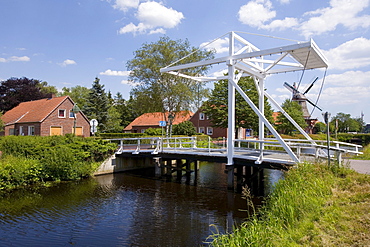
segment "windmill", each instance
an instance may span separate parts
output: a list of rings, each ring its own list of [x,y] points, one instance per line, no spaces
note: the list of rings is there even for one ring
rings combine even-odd
[[[309,90],[313,87],[314,83],[318,80],[318,77],[316,77],[307,89],[302,93],[299,91],[297,86],[295,82],[293,85],[294,86],[292,86],[286,82],[284,82],[284,86],[290,91],[292,92],[292,101],[296,101],[301,107],[303,112],[303,117],[307,120],[311,118],[311,115],[308,110],[307,106],[307,102],[311,104],[313,107],[318,109],[321,111],[323,110],[315,104],[310,100],[307,98],[305,94],[309,92]]]

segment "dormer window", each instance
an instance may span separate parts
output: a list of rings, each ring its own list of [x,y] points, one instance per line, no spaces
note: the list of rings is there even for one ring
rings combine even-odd
[[[58,112],[58,117],[61,118],[65,118],[66,116],[66,110],[62,109],[59,109]]]

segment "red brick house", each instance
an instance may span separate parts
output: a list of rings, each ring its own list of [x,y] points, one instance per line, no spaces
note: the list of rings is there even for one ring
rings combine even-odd
[[[165,121],[164,114],[161,112],[155,112],[153,113],[145,113],[138,117],[133,121],[126,127],[124,128],[124,132],[127,133],[144,133],[145,130],[149,128],[160,128],[159,123],[161,121]],[[175,125],[185,121],[188,121],[193,113],[189,111],[183,111],[176,113],[176,115],[172,122],[173,125]],[[166,119],[168,119],[168,111],[166,114]]]
[[[205,113],[204,114],[200,108],[190,119],[189,121],[191,121],[194,125],[196,127],[196,131],[199,133],[207,134],[208,135],[212,138],[216,138],[223,137],[227,138],[227,133],[228,129],[227,128],[215,127],[212,126],[211,120]],[[247,130],[243,128],[239,128],[238,130],[237,137],[239,139],[244,139],[248,137],[253,137],[253,131],[251,130]],[[227,119],[224,120],[227,121]]]
[[[0,135],[38,135],[42,136],[59,135],[63,135],[74,132],[74,114],[72,110],[74,103],[69,96],[63,96],[61,97],[57,97],[32,101],[20,103],[19,105],[8,111],[1,118],[5,124],[5,128],[3,132],[0,132]],[[75,131],[76,135],[86,137],[90,136],[90,126],[89,121],[85,115],[81,112],[76,113],[76,127]]]

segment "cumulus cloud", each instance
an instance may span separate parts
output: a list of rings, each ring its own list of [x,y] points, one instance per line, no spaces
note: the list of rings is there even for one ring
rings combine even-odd
[[[139,5],[139,0],[116,0],[114,5],[112,6],[116,9],[118,9],[125,12],[129,10],[127,9],[133,8],[137,8]]]
[[[17,57],[19,56],[12,56],[6,59],[7,58],[0,58],[0,62],[26,62],[30,61],[30,58],[27,56]]]
[[[160,3],[151,1],[147,1],[149,2],[140,3],[137,10],[136,17],[138,19],[139,23],[136,25],[132,22],[123,27],[119,30],[119,34],[129,33],[138,34],[143,34],[147,33],[151,34],[158,33],[165,33],[165,29],[170,29],[175,27],[181,23],[181,20],[185,17],[182,13],[175,10],[171,8],[167,8]]]
[[[141,84],[139,83],[138,83],[131,81],[127,80],[123,80],[122,79],[121,84],[133,86],[137,86]]]
[[[370,27],[370,15],[361,13],[370,5],[370,0],[365,0],[361,1],[355,0],[331,0],[329,7],[318,9],[304,13],[301,19],[290,17],[286,17],[283,19],[274,19],[277,15],[273,8],[272,4],[270,0],[253,0],[240,7],[238,14],[239,21],[244,24],[261,29],[272,30],[283,30],[289,28],[294,28],[300,31],[302,35],[307,38],[314,35],[319,35],[336,29],[340,25],[351,30],[358,28],[366,28]],[[289,0],[280,0],[281,4],[289,3]]]
[[[64,60],[62,63],[58,64],[63,67],[65,67],[69,65],[74,65],[77,63],[73,60],[68,59]]]
[[[255,0],[247,3],[247,4],[240,7],[238,14],[239,21],[244,24],[254,27],[258,27],[259,28],[263,27],[264,23],[270,20],[276,16],[276,11],[272,11],[272,3],[268,0]]]
[[[313,35],[318,35],[326,32],[335,30],[340,24],[347,28],[352,30],[359,27],[366,28],[370,26],[370,15],[362,15],[360,14],[363,10],[369,6],[369,0],[360,1],[356,0],[330,0],[330,7],[324,8],[309,12],[305,13],[305,16],[309,16],[308,20],[302,23],[300,29],[305,37],[309,37]]]
[[[342,86],[367,86],[369,85],[370,71],[347,71],[341,74],[331,74],[327,76],[325,81],[327,85]],[[370,91],[365,92],[368,94],[369,92]]]
[[[131,71],[114,71],[109,69],[103,72],[100,72],[100,75],[115,76],[129,76],[130,72]]]
[[[216,53],[221,53],[228,52],[229,50],[229,38],[225,37],[227,38],[222,39],[218,39],[211,43],[209,42],[205,42],[200,45],[200,47],[207,49],[212,50],[212,49],[216,51]]]
[[[370,56],[368,55],[370,50],[370,40],[362,37],[348,41],[334,48],[327,51],[322,51],[327,58],[329,62],[329,69],[353,69],[368,66],[370,65]]]

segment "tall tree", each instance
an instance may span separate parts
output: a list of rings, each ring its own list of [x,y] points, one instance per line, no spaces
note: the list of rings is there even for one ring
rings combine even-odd
[[[114,106],[116,109],[119,115],[119,117],[121,120],[121,124],[123,128],[125,127],[133,121],[138,115],[136,115],[134,111],[133,112],[131,108],[132,97],[129,98],[131,99],[127,101],[124,99],[123,98],[121,93],[117,92],[117,93],[114,97]],[[140,107],[137,108],[140,109]]]
[[[206,101],[202,108],[202,110],[206,115],[210,117],[213,126],[217,127],[228,128],[228,80],[222,80],[215,83],[210,97],[208,101]],[[241,127],[251,129],[258,132],[259,121],[258,117],[241,95],[237,91],[235,98],[235,127],[237,128]],[[253,102],[257,107],[259,102],[258,93],[253,80],[251,77],[243,77],[239,80],[238,84],[247,95]],[[265,97],[265,110],[264,115],[271,123],[272,119],[272,108]]]
[[[5,126],[4,123],[1,118],[3,114],[0,110],[0,132],[3,131]]]
[[[171,112],[175,113],[182,110],[189,110],[196,99],[197,88],[203,88],[204,84],[196,82],[192,80],[164,73],[160,73],[160,69],[173,63],[186,56],[189,56],[175,65],[198,61],[205,59],[213,58],[213,51],[196,50],[198,49],[191,46],[188,40],[172,40],[167,37],[161,37],[158,42],[150,43],[146,43],[134,53],[134,58],[128,61],[127,67],[131,72],[128,80],[140,84],[131,91],[131,95],[140,103],[140,108],[144,112]],[[181,72],[191,75],[202,75],[210,68],[205,66],[204,67],[185,70]]]
[[[352,132],[356,132],[361,131],[364,124],[361,118],[357,119],[353,119],[350,114],[340,112],[335,115],[337,116],[332,117],[331,122],[331,126],[336,126],[336,122],[338,122],[338,129],[337,131],[341,133]]]
[[[69,88],[65,87],[62,88],[62,92],[58,94],[61,96],[66,96],[66,95],[70,96],[73,101],[82,109],[84,109],[87,103],[87,99],[88,99],[90,93],[90,89],[89,88],[77,85],[77,86]]]
[[[100,80],[99,78],[95,78],[95,79],[90,90],[89,95],[87,99],[86,106],[82,109],[83,111],[89,119],[96,119],[98,122],[98,131],[101,132],[105,132],[106,130],[108,118],[108,111],[110,107],[109,101],[104,89],[104,85],[100,84]]]
[[[301,107],[297,102],[287,99],[283,102],[282,106],[283,110],[300,126],[304,129],[307,125],[307,124],[303,116],[303,112]],[[283,134],[287,134],[291,135],[296,128],[295,127],[282,113],[280,113],[277,118],[277,120],[276,127],[279,132]]]
[[[29,79],[25,77],[21,78],[11,78],[5,81],[1,81],[0,86],[0,111],[7,111],[13,108],[19,104],[19,103],[28,101],[41,99],[50,97],[57,92],[56,88],[53,86],[48,86],[47,82],[41,82],[38,80],[33,79]]]

